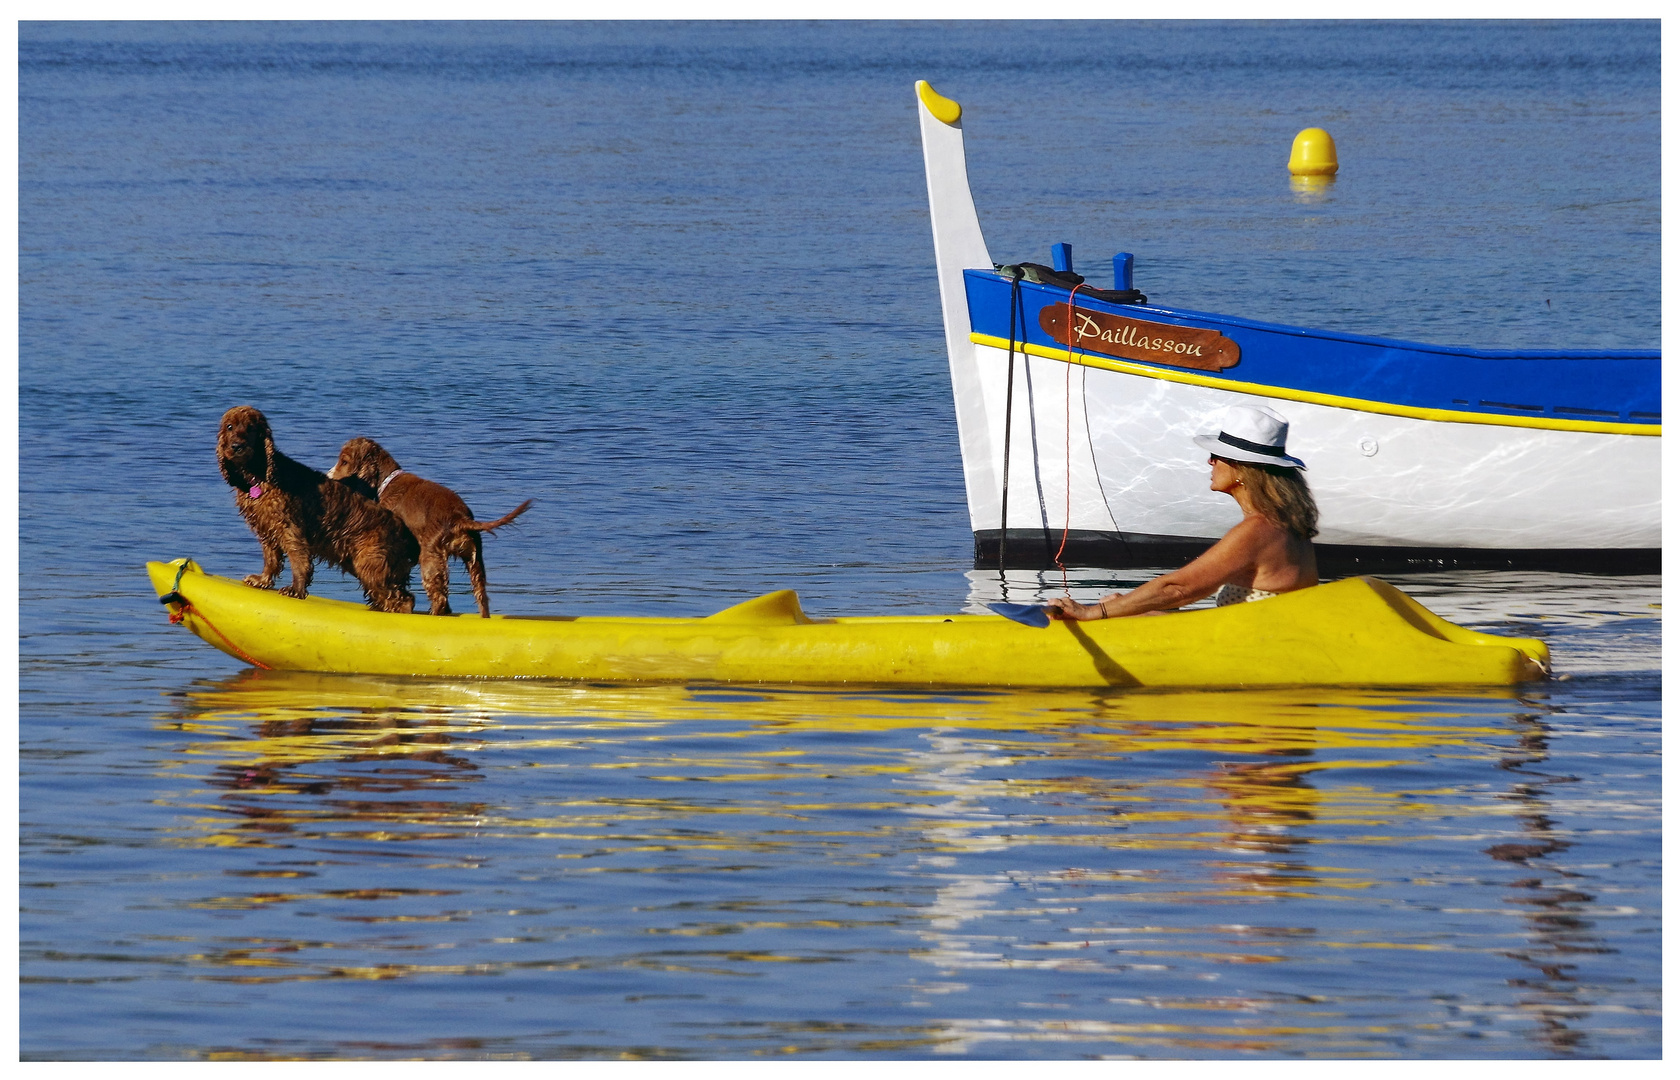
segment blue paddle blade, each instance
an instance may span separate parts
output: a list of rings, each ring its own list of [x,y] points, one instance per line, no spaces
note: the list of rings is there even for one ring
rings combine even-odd
[[[1051,621],[1044,606],[1037,605],[1006,603],[987,603],[985,606],[996,613],[1021,624],[1037,628],[1047,628]]]

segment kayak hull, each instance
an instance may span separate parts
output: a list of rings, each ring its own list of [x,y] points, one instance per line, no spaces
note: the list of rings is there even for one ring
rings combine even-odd
[[[1447,623],[1382,580],[1355,577],[1255,603],[1151,617],[1027,627],[994,615],[954,615],[808,618],[792,592],[773,593],[705,618],[457,616],[379,613],[357,604],[312,597],[302,601],[204,572],[189,560],[147,563],[152,585],[177,620],[206,642],[247,663],[267,669],[385,675],[558,679],[607,682],[715,681],[744,683],[1031,687],[1212,687],[1508,685],[1546,677],[1550,660],[1543,642],[1476,633]]]

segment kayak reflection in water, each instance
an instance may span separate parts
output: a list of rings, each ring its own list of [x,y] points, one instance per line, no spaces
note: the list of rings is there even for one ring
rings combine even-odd
[[[1270,597],[1319,584],[1312,539],[1317,533],[1317,506],[1304,478],[1305,463],[1285,453],[1288,422],[1270,409],[1236,406],[1228,410],[1218,435],[1194,437],[1196,444],[1210,451],[1211,490],[1229,494],[1243,510],[1244,518],[1208,550],[1181,569],[1160,576],[1127,593],[1114,593],[1089,606],[1061,596],[1048,601],[1046,614],[1055,619],[1090,620],[1156,613],[1175,609],[1217,593],[1218,606]]]

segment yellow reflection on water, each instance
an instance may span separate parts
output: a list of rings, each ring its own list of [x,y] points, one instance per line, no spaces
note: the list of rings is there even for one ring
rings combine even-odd
[[[1513,695],[1491,691],[1450,698],[1346,690],[1146,693],[1034,691],[917,694],[899,690],[643,686],[409,680],[299,673],[250,672],[188,690],[165,723],[190,735],[178,768],[220,790],[182,828],[181,843],[331,852],[336,857],[455,839],[478,851],[511,842],[543,844],[572,874],[714,874],[778,861],[846,866],[908,854],[935,894],[916,909],[917,958],[947,976],[974,969],[1149,972],[1191,964],[1265,965],[1285,962],[1268,932],[1233,931],[1230,941],[1131,926],[998,949],[966,928],[1015,913],[1011,879],[960,871],[959,860],[1047,842],[1100,863],[1143,851],[1193,859],[1202,870],[1174,884],[1143,870],[1068,868],[1060,883],[1112,881],[1115,889],[1085,893],[1084,902],[1214,905],[1361,892],[1375,884],[1366,874],[1309,858],[1316,825],[1365,826],[1370,844],[1408,833],[1404,819],[1447,812],[1426,792],[1386,792],[1354,779],[1433,752],[1488,756],[1487,741],[1509,737]],[[334,902],[334,922],[441,922],[464,915],[408,908],[445,890],[311,891],[304,887],[205,897],[191,906],[225,912]],[[397,958],[370,964],[243,954],[213,978],[252,982],[403,977],[522,970],[527,960],[462,966]],[[749,966],[818,960],[766,950],[686,949],[537,964],[608,966],[719,976]],[[876,934],[902,915],[889,909],[876,921],[703,918],[645,931],[669,942],[795,928]],[[538,797],[495,806],[474,795],[489,770],[552,770]],[[1077,1037],[1207,1048],[1205,1029],[1081,1029]],[[1058,1040],[1069,1033],[1016,1020],[1005,1031],[941,1033],[927,1045],[968,1047],[996,1039]],[[821,734],[870,735],[827,753]],[[845,814],[873,813],[869,828],[834,827]],[[1318,944],[1381,950],[1379,940]],[[343,900],[367,902],[367,914],[344,914]],[[435,864],[446,869],[474,863],[458,855]],[[587,779],[625,773],[610,787]],[[1275,1037],[1255,1028],[1254,1046]]]
[[[926,1018],[974,979],[1104,975],[1162,1016],[1156,1023],[1032,1017],[1056,1001],[1019,1001],[1016,1016],[897,1025],[868,1046],[977,1054],[1002,1041],[1111,1043],[1117,1055],[1232,1052],[1383,1053],[1385,1027],[1352,1023],[1333,1003],[1316,1026],[1310,1008],[1235,994],[1137,996],[1144,988],[1377,957],[1448,953],[1529,967],[1534,988],[1515,1006],[1549,1018],[1574,1002],[1566,957],[1596,946],[1577,911],[1593,897],[1534,878],[1512,882],[1510,928],[1474,937],[1400,931],[1383,920],[1416,838],[1513,822],[1485,858],[1515,866],[1571,843],[1552,829],[1542,790],[1523,780],[1507,798],[1466,800],[1463,779],[1531,769],[1547,755],[1543,708],[1509,691],[1416,694],[1340,689],[1192,692],[984,691],[439,681],[249,671],[183,691],[159,723],[178,732],[179,844],[255,849],[253,862],[185,906],[224,918],[265,911],[312,917],[319,938],[242,943],[191,957],[205,979],[241,983],[422,978],[606,970],[676,974],[692,989],[792,965],[830,963],[854,951],[897,951],[930,977],[908,989]],[[656,887],[664,901],[578,916],[578,933],[618,937],[594,956],[522,923],[514,936],[487,934],[506,885],[487,889],[455,871],[490,865],[549,891],[632,897]],[[750,872],[768,869],[815,876],[813,918],[759,895]],[[844,887],[849,868],[875,866],[906,888],[864,897]],[[333,890],[307,879],[346,863],[384,887]],[[800,1053],[822,1049],[826,1034],[789,1026]],[[1254,1016],[1230,1027],[1185,1010]],[[1577,1034],[1555,1023],[1557,1046]]]
[[[1057,844],[1116,850],[1203,850],[1244,856],[1214,873],[1210,883],[1229,895],[1362,886],[1337,870],[1302,863],[1303,826],[1370,824],[1372,843],[1395,831],[1398,820],[1444,812],[1426,793],[1394,793],[1356,782],[1359,774],[1410,761],[1420,752],[1484,754],[1488,740],[1508,735],[1513,694],[1485,690],[1448,699],[1355,689],[1149,693],[1042,691],[908,693],[901,690],[582,685],[528,681],[446,681],[251,671],[187,690],[165,724],[189,735],[177,768],[223,793],[191,804],[204,812],[183,824],[181,843],[262,847],[309,838],[385,846],[460,837],[541,839],[557,845],[553,857],[589,863],[604,856],[774,853],[817,844],[838,864],[871,858],[911,836],[929,861],[1037,842],[1034,826],[1054,822]],[[609,792],[556,778],[541,800],[494,808],[472,794],[491,768],[631,773]],[[835,811],[896,811],[895,828],[823,828]],[[1210,762],[1195,769],[1113,768],[1187,750]],[[826,754],[820,741],[789,745],[794,736],[827,733],[880,734]],[[623,862],[585,870],[676,869],[670,862]],[[848,801],[834,801],[834,781],[851,781]],[[1313,781],[1327,771],[1338,777],[1328,791]],[[1032,819],[1047,804],[1058,812]]]
[[[1316,205],[1327,201],[1334,191],[1336,176],[1332,174],[1315,176],[1290,176],[1290,190],[1296,203],[1306,205]]]
[[[466,748],[485,727],[531,724],[567,741],[656,737],[661,727],[676,722],[730,721],[722,737],[742,737],[760,729],[893,730],[914,727],[1036,731],[1101,723],[1102,730],[1080,731],[1070,749],[1217,749],[1254,753],[1380,745],[1413,747],[1500,734],[1499,709],[1522,699],[1502,689],[1455,693],[1449,707],[1439,695],[1422,697],[1395,692],[1321,688],[1242,691],[1121,692],[1031,690],[911,693],[889,688],[810,689],[656,685],[586,685],[519,680],[424,680],[293,672],[250,671],[188,690],[170,725],[222,739],[257,725],[264,752],[303,758],[345,750],[405,752],[416,738]],[[1462,718],[1480,703],[1488,709],[1490,725],[1466,728]],[[355,727],[337,731],[334,720]]]

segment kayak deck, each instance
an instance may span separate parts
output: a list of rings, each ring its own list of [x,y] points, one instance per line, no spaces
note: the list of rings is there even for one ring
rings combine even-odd
[[[549,678],[610,682],[688,681],[1022,687],[1162,687],[1507,685],[1546,677],[1550,658],[1543,641],[1477,633],[1446,622],[1384,581],[1355,577],[1254,603],[1150,617],[1026,627],[996,615],[943,614],[810,618],[792,591],[773,592],[705,617],[467,615],[452,617],[374,612],[359,604],[315,597],[300,601],[209,573],[185,559],[146,564],[153,586],[177,620],[206,642],[257,667],[284,670],[415,676]]]

